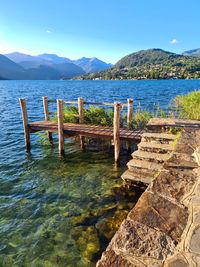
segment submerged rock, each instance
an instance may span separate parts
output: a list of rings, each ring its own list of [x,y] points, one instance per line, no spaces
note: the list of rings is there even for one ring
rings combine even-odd
[[[112,217],[110,217],[104,218],[99,220],[96,225],[95,225],[99,232],[102,236],[107,238],[108,240],[112,238],[120,226],[123,220],[127,217],[128,211],[124,210],[118,210],[120,211],[116,211]]]
[[[77,226],[79,227],[75,227],[73,230],[72,236],[75,241],[77,248],[80,252],[84,260],[86,260],[91,261],[94,256],[100,249],[100,245],[97,231],[94,226]]]

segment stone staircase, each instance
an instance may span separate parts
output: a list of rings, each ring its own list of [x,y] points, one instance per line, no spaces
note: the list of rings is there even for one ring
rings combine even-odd
[[[161,170],[164,162],[170,157],[170,155],[174,148],[173,144],[176,138],[176,135],[167,133],[143,133],[141,142],[138,145],[138,150],[132,153],[132,159],[128,162],[127,167],[128,165],[128,170],[123,173],[122,178],[126,182],[150,184],[151,182]]]

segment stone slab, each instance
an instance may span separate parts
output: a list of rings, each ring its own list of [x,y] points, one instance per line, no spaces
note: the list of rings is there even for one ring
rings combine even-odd
[[[111,241],[113,250],[118,254],[123,255],[124,258],[133,258],[131,257],[152,259],[159,261],[165,260],[164,259],[173,252],[175,245],[173,240],[168,236],[164,233],[156,230],[138,222],[127,219],[122,224],[120,228],[117,233]]]
[[[198,226],[193,230],[189,244],[189,251],[193,253],[198,254],[200,257],[200,226]]]
[[[173,170],[174,169],[167,171],[166,170],[162,171],[158,177],[154,180],[154,182],[149,189],[150,190],[155,193],[156,192],[168,198],[171,198],[179,202],[183,202],[182,201],[192,190],[194,186],[194,185],[198,178],[192,170],[185,170],[183,171]]]
[[[164,133],[152,133],[146,132],[142,134],[142,138],[157,140],[163,140],[172,141],[176,139],[176,135],[172,134]]]
[[[147,191],[142,194],[142,195],[133,210],[129,213],[128,218],[135,221],[142,223],[154,229],[159,230],[168,235],[174,240],[179,242],[183,231],[186,225],[188,216],[188,212],[186,208],[180,206],[155,193]]]
[[[190,267],[190,266],[187,260],[183,255],[179,254],[178,254],[176,255],[175,255],[168,260],[167,261],[164,265],[164,267]]]
[[[145,184],[150,184],[153,178],[152,174],[149,173],[149,174],[142,172],[144,171],[137,172],[133,170],[127,170],[121,175],[122,179],[126,180],[130,180],[136,182],[141,182]]]
[[[144,160],[137,159],[133,158],[135,159],[131,159],[127,164],[127,165],[130,169],[135,167],[136,168],[141,169],[145,169],[151,171],[156,171],[161,169],[162,168],[162,164],[148,161],[149,160],[146,160],[142,159]]]
[[[164,163],[163,162],[169,159],[170,155],[171,154],[165,153],[167,154],[161,154],[157,153],[149,152],[138,150],[134,152],[133,151],[132,156],[133,158],[142,159],[152,161]]]
[[[175,253],[172,257],[169,257],[164,263],[163,267],[200,267],[200,257],[197,255],[192,253],[182,252],[177,252],[179,253]]]
[[[172,150],[174,149],[172,145],[168,144],[163,144],[148,142],[142,142],[138,144],[138,148],[141,150],[146,151],[157,153],[166,153],[174,151]]]
[[[180,138],[177,143],[175,150],[175,152],[186,154],[188,154],[192,155],[196,147],[200,146],[200,131],[197,131],[185,129],[186,130],[183,130]]]
[[[187,170],[188,169],[193,169],[198,167],[198,165],[195,160],[195,159],[192,155],[184,153],[185,154],[181,153],[175,152],[177,153],[173,153],[173,155],[164,163],[163,167],[166,169],[174,168],[179,169]]]
[[[125,259],[120,255],[118,255],[111,249],[107,249],[102,255],[101,260],[97,263],[96,267],[136,267],[136,266],[132,264],[132,263]]]

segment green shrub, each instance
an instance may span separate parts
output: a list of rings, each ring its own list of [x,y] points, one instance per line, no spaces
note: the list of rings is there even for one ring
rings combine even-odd
[[[111,109],[106,111],[104,108],[97,107],[91,106],[90,107],[84,110],[84,122],[87,124],[97,125],[106,126],[112,126],[113,124],[113,118],[114,114],[112,110]]]
[[[141,129],[145,128],[145,127],[150,119],[154,117],[154,114],[153,113],[148,111],[149,110],[142,110],[138,109],[134,114],[133,123],[133,127],[136,128],[143,128]]]
[[[159,103],[158,105],[157,103],[156,108],[154,112],[154,117],[161,118],[166,118],[167,117],[167,113],[162,109],[161,110]]]
[[[48,138],[47,137],[48,132],[46,131],[42,131],[44,132],[38,132],[37,134],[39,137],[39,142],[43,145],[47,146],[51,145],[51,144]]]
[[[84,109],[84,123],[87,124],[95,125],[108,126],[112,126],[113,124],[113,118],[114,114],[112,110],[107,110],[107,111],[103,108],[91,106],[88,108]],[[64,108],[63,115],[64,123],[79,123],[79,119],[78,108],[74,106],[65,106]],[[55,115],[52,119],[53,121],[57,121],[57,114],[55,114]]]
[[[176,97],[174,101],[177,106],[179,110],[179,114],[180,118],[200,120],[200,89],[199,91],[195,91],[187,94],[187,95],[180,96],[180,95]]]
[[[79,119],[78,108],[74,106],[65,106],[63,112],[63,118],[64,122],[69,123],[78,123],[79,121]],[[56,121],[57,123],[57,112],[52,119],[52,121]]]

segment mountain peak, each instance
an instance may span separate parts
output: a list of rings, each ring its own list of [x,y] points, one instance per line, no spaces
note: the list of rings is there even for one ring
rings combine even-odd
[[[41,59],[50,61],[56,64],[61,63],[66,63],[71,62],[71,60],[67,58],[63,57],[59,57],[58,55],[54,54],[45,53],[43,54],[38,55],[38,58],[42,58]]]
[[[83,57],[77,60],[74,60],[73,63],[83,68],[86,73],[92,73],[107,69],[111,67],[112,65],[98,59],[99,58],[94,57],[90,58]]]
[[[36,57],[22,53],[18,52],[14,52],[12,53],[5,54],[5,56],[16,63],[18,63],[24,61],[29,61],[33,59],[34,58]]]
[[[5,53],[6,57],[8,55],[24,55],[29,56],[27,54],[19,52],[14,52],[6,54]]]

